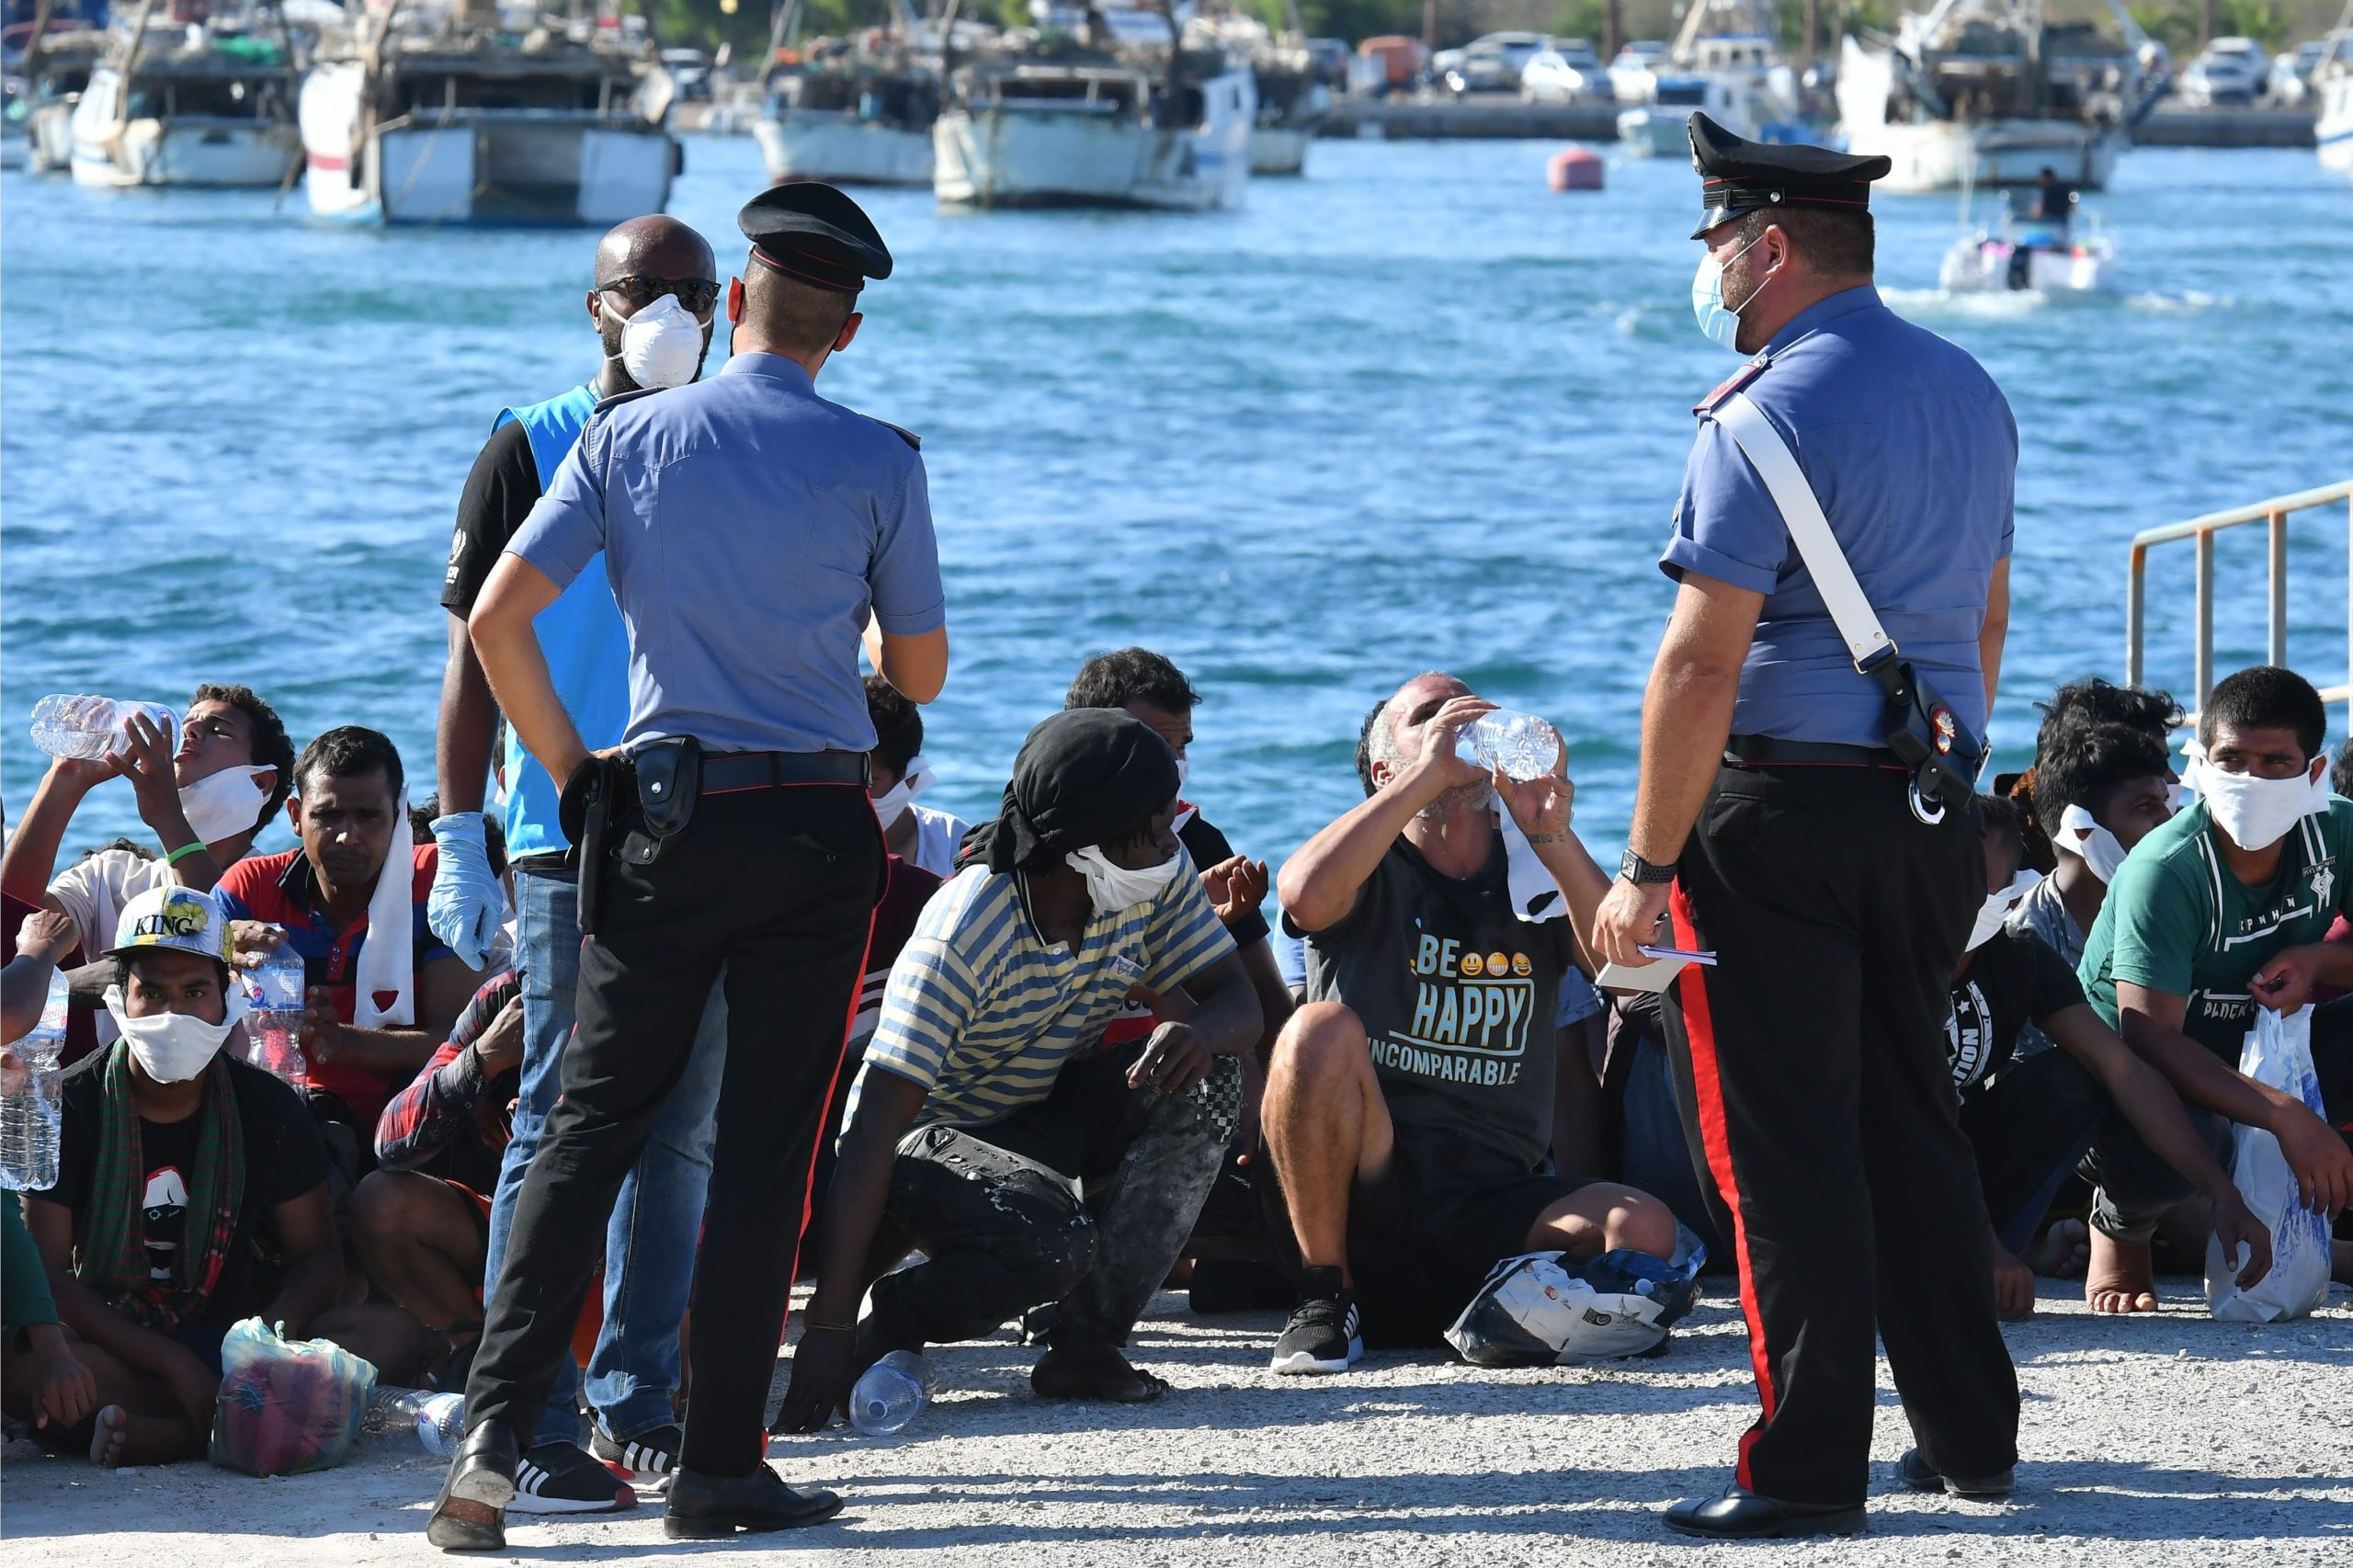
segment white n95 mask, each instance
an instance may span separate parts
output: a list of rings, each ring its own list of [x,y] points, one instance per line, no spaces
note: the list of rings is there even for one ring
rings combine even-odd
[[[223,769],[178,790],[178,802],[198,841],[210,845],[256,829],[268,791],[259,782],[261,775],[275,773],[275,767],[263,766]]]
[[[1098,911],[1116,914],[1154,900],[1172,883],[1184,861],[1182,854],[1174,854],[1156,866],[1141,869],[1121,868],[1109,860],[1097,845],[1066,854],[1064,862],[1084,875],[1091,901]]]
[[[216,1056],[229,1033],[246,1015],[247,1004],[242,986],[228,986],[223,1021],[216,1026],[190,1014],[170,1013],[135,1017],[128,1016],[126,999],[119,984],[108,985],[102,999],[141,1070],[156,1083],[183,1083],[198,1077]]]
[[[1966,950],[1974,951],[2000,932],[2011,909],[2041,880],[2040,874],[2032,871],[2021,871],[2007,886],[1989,893],[1981,907],[1966,945]]]
[[[2195,785],[2216,824],[2242,850],[2264,850],[2283,838],[2302,817],[2329,810],[2329,793],[2325,782],[2304,773],[2277,779],[2224,772],[2203,759],[2195,766]]]
[[[620,357],[627,372],[640,388],[671,388],[693,381],[704,353],[703,325],[671,294],[665,294],[631,315],[623,324]]]
[[[2099,824],[2086,809],[2071,803],[2063,812],[2060,826],[2049,835],[2052,842],[2084,859],[2091,872],[2103,884],[2110,883],[2126,858],[2127,850],[2109,830]]]

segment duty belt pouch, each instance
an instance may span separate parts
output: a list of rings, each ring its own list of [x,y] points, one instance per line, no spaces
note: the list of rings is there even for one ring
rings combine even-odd
[[[595,935],[611,824],[626,790],[629,765],[625,757],[594,756],[580,765],[564,783],[560,806],[560,824],[574,845],[577,870],[576,921],[582,935]]]
[[[653,741],[631,755],[631,763],[634,776],[638,824],[622,837],[619,851],[621,859],[635,866],[650,865],[658,858],[665,845],[688,826],[699,793],[700,743],[691,736]]]
[[[1745,392],[1735,392],[1709,414],[1734,440],[1762,478],[1859,672],[1873,677],[1885,694],[1883,744],[1913,770],[1913,810],[1925,823],[1941,821],[1945,807],[1973,808],[1975,752],[1969,750],[1951,709],[1907,660],[1904,660],[1864,595],[1816,497],[1786,442]]]

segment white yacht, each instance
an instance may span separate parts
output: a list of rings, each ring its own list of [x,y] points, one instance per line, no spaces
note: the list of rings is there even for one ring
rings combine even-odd
[[[130,27],[112,35],[105,57],[95,64],[68,119],[68,163],[76,184],[98,187],[281,187],[297,170],[301,149],[293,121],[294,72],[283,42],[248,30],[231,18],[166,27],[152,25],[154,6],[147,0]]]
[[[2311,78],[2311,86],[2318,104],[2316,132],[2319,159],[2325,168],[2353,176],[2353,0],[2349,1],[2337,27],[2327,35],[2324,53]]]
[[[531,17],[528,29],[509,28],[489,5],[465,0],[455,10],[404,19],[396,0],[361,40],[314,65],[302,85],[300,112],[310,207],[320,217],[379,224],[491,223],[603,226],[665,209],[682,154],[665,124],[673,94],[670,77],[647,40],[607,38],[609,29]]]
[[[1159,16],[1166,30],[1157,50],[1134,45],[1063,51],[1058,59],[1041,51],[999,54],[957,69],[950,80],[949,102],[935,125],[935,192],[944,204],[983,207],[1108,206],[1195,210],[1238,206],[1246,191],[1256,109],[1255,81],[1249,63],[1222,50],[1176,47],[1177,24]]]
[[[2129,129],[2154,106],[2164,82],[2143,72],[2140,62],[2147,39],[2118,0],[2109,0],[2122,44],[2109,44],[2090,27],[2046,25],[2039,0],[1941,0],[1927,16],[1906,16],[1895,39],[1846,37],[1835,90],[1850,152],[1888,156],[1893,166],[1882,187],[1898,194],[2034,184],[2047,167],[2075,188],[2104,189],[2130,141]]]
[[[1649,66],[1645,101],[1620,112],[1617,128],[1629,153],[1639,156],[1688,157],[1688,120],[1693,112],[1703,112],[1732,131],[1754,142],[1808,142],[1820,140],[1802,120],[1796,76],[1779,45],[1777,15],[1771,0],[1710,0],[1691,6],[1667,54]]]

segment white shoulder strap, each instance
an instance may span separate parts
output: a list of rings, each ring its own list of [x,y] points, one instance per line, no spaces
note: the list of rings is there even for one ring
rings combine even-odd
[[[1730,434],[1763,480],[1776,504],[1823,600],[1859,668],[1877,656],[1893,652],[1893,645],[1859,585],[1817,499],[1789,447],[1767,417],[1744,392],[1727,399],[1709,415]]]

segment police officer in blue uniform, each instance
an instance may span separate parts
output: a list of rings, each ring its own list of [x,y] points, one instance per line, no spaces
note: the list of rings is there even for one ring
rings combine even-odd
[[[631,392],[685,384],[700,375],[722,292],[711,247],[691,226],[662,214],[617,224],[599,242],[585,312],[604,352],[597,376],[544,401],[501,410],[463,488],[441,601],[450,619],[437,739],[438,866],[426,910],[432,930],[469,964],[481,966],[504,917],[505,895],[488,860],[484,786],[498,714],[466,626],[489,574],[563,464],[599,401]],[[578,1367],[562,1358],[537,1431],[519,1433],[526,1462],[515,1511],[582,1512],[630,1506],[623,1482],[604,1461],[658,1476],[676,1465],[678,1431],[671,1406],[679,1379],[679,1337],[711,1162],[711,1124],[724,1054],[724,1003],[715,994],[699,1027],[695,1048],[638,1165],[625,1179],[607,1229],[604,1315],[586,1391],[596,1417],[593,1453],[578,1443]],[[513,873],[525,1038],[520,1085],[483,1245],[486,1282],[501,1272],[517,1199],[558,1094],[563,1052],[574,1033],[577,958],[576,859],[558,817],[559,787],[508,728],[503,747],[503,838]],[[591,569],[576,578],[534,623],[551,680],[585,744],[600,750],[621,741],[630,714],[627,633],[605,574]]]
[[[664,1520],[671,1537],[722,1536],[814,1523],[839,1510],[832,1493],[795,1491],[764,1465],[764,1415],[817,1136],[852,1015],[886,857],[866,790],[866,755],[875,744],[858,664],[861,641],[883,677],[917,702],[934,699],[947,675],[945,608],[923,464],[914,437],[819,397],[814,380],[858,335],[859,290],[892,272],[891,256],[864,213],[838,189],[805,183],[766,191],[740,213],[751,256],[727,295],[735,351],[714,378],[600,404],[483,586],[469,621],[484,673],[524,747],[563,785],[563,830],[579,846],[581,946],[576,1032],[563,1057],[560,1096],[525,1179],[466,1392],[468,1427],[432,1513],[428,1539],[448,1550],[498,1549],[517,1482],[517,1435],[532,1430],[583,1302],[616,1194],[688,1066],[698,1020],[723,966],[729,1025],[713,1164],[692,1301],[691,1403]],[[592,754],[553,682],[533,621],[593,562],[605,573],[628,631],[629,719],[620,748]]]
[[[1848,1533],[1862,1528],[1874,1401],[1874,1335],[1881,1336],[1917,1442],[1900,1468],[1904,1484],[1983,1496],[2009,1490],[2018,1408],[2015,1375],[1995,1322],[1985,1214],[1945,1060],[1948,983],[1985,890],[1970,784],[1982,756],[2006,624],[2017,436],[2005,398],[1970,355],[1891,312],[1873,289],[1870,187],[1890,161],[1747,142],[1695,114],[1690,133],[1705,203],[1693,302],[1703,333],[1751,359],[1697,411],[1702,419],[1661,566],[1679,587],[1646,692],[1636,811],[1620,878],[1596,916],[1595,949],[1612,962],[1643,964],[1642,943],[1715,954],[1715,965],[1685,967],[1666,994],[1670,1045],[1687,1134],[1737,1268],[1763,1413],[1741,1442],[1734,1483],[1720,1497],[1677,1505],[1665,1520],[1676,1531],[1715,1538]],[[1790,451],[1900,658],[1855,663],[1761,473],[1715,416],[1743,392]]]

